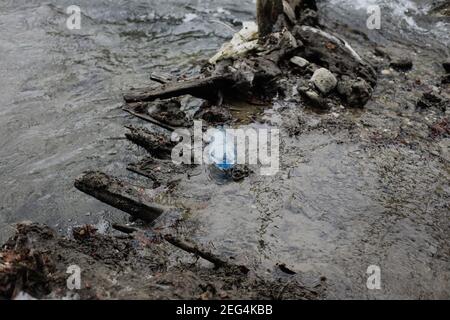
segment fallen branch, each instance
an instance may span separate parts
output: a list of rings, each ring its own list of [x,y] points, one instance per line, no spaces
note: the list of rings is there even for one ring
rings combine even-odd
[[[161,122],[155,119],[146,113],[142,112],[139,112],[136,107],[132,104],[126,104],[123,108],[123,110],[127,112],[136,117],[146,121],[172,132],[175,131],[175,128],[166,124],[164,124]]]
[[[213,101],[218,99],[219,93],[223,88],[231,87],[234,83],[231,75],[221,75],[219,76],[213,76],[199,79],[195,79],[179,82],[172,82],[164,84],[157,88],[148,88],[134,91],[124,95],[124,98],[127,103],[140,102],[145,102],[154,101],[158,99],[167,99],[187,95],[191,95],[195,97],[208,100]]]
[[[216,268],[238,268],[241,272],[245,274],[249,272],[248,268],[244,266],[238,266],[230,263],[203,249],[192,243],[185,240],[178,239],[170,235],[165,235],[164,238],[167,242],[182,250],[200,257],[214,264]]]
[[[79,190],[111,206],[130,214],[133,217],[151,223],[169,209],[153,203],[155,192],[146,188],[135,186],[112,177],[100,172],[87,172],[75,180],[75,187]]]

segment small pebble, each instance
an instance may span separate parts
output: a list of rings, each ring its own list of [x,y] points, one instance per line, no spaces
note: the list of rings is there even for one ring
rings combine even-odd
[[[308,66],[310,64],[309,61],[301,57],[295,56],[290,61],[291,63],[300,67],[300,68],[304,68]]]

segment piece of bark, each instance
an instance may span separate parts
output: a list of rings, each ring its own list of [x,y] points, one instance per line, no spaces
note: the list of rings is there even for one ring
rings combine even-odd
[[[230,87],[235,83],[231,75],[219,75],[205,78],[194,79],[178,82],[172,82],[162,85],[157,88],[148,88],[134,91],[124,95],[124,98],[127,103],[138,102],[143,102],[154,101],[158,99],[167,99],[187,95],[191,95],[198,98],[214,101],[218,99],[219,92],[225,88]]]
[[[156,195],[155,191],[147,189],[143,187],[135,186],[128,183],[112,177],[100,172],[91,171],[85,173],[75,180],[75,187],[79,190],[109,205],[125,212],[129,214],[133,217],[144,221],[150,223],[154,221],[169,209],[154,203],[154,199]]]

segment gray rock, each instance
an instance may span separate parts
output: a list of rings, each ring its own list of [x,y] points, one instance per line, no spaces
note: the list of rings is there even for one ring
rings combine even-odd
[[[300,44],[297,40],[292,34],[291,32],[287,31],[286,30],[283,34],[281,41],[283,43],[288,45],[288,47],[293,48],[295,48],[302,45],[301,41],[300,40]]]
[[[295,56],[289,61],[293,64],[299,66],[297,67],[303,68],[307,67],[310,63],[309,61],[301,57]]]
[[[322,101],[318,93],[314,91],[310,90],[309,90],[305,92],[306,96],[312,101],[317,103],[321,103]]]
[[[372,95],[373,90],[371,86],[362,78],[352,79],[347,76],[343,76],[336,87],[338,92],[349,107],[362,108],[369,100]]]
[[[321,93],[326,94],[330,92],[335,88],[337,84],[337,80],[335,76],[327,69],[323,68],[319,68],[321,69],[316,70],[311,79],[311,81]]]

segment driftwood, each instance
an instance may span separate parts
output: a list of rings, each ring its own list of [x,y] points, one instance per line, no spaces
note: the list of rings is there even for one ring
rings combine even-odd
[[[124,95],[124,98],[127,103],[154,101],[158,99],[167,99],[185,95],[191,95],[195,97],[212,101],[219,99],[220,93],[218,92],[218,88],[226,88],[231,86],[235,83],[230,75],[219,75],[205,78],[193,79],[180,82],[172,82],[164,84],[162,86],[155,88],[148,88],[134,91]]]
[[[229,268],[236,269],[236,268],[240,271],[245,274],[249,272],[248,268],[244,266],[238,266],[222,259],[219,257],[207,251],[188,241],[179,239],[171,235],[165,235],[164,238],[167,242],[182,250],[195,255],[204,259],[214,264],[216,268]]]
[[[308,24],[312,21],[316,21],[317,17],[315,13],[318,9],[315,0],[257,0],[257,21],[259,32],[259,37],[263,38],[274,32],[278,32],[284,27],[290,27],[296,24]]]
[[[129,126],[130,127],[126,127],[131,131],[125,134],[126,138],[132,142],[148,151],[153,157],[160,159],[171,159],[173,149],[176,145],[176,143],[172,142],[168,136],[158,133],[152,132],[146,129],[142,128],[137,128]]]
[[[215,75],[200,79],[196,78],[178,82],[172,82],[164,84],[156,88],[150,88],[143,90],[138,93],[130,93],[123,96],[127,104],[124,108],[124,110],[138,117],[167,129],[173,131],[174,126],[165,124],[161,121],[142,111],[142,103],[147,102],[151,102],[160,99],[169,99],[185,95],[189,95],[206,100],[214,105],[219,106],[228,101],[237,98],[244,101],[249,97],[253,97],[263,95],[273,88],[272,81],[283,74],[277,63],[283,59],[290,50],[295,50],[296,48],[283,48],[279,50],[274,50],[265,57],[254,57],[247,59],[242,59],[233,64],[228,65],[229,70],[220,70],[221,66],[213,66],[217,69],[211,71],[215,74],[226,72],[222,75]]]
[[[194,166],[188,165],[179,165],[175,164],[170,160],[165,160],[155,159],[151,157],[148,157],[143,159],[136,163],[132,163],[127,166],[127,170],[151,179],[155,184],[157,186],[163,185],[168,186],[173,185],[173,183],[180,180],[191,172]]]
[[[130,104],[126,104],[122,109],[127,112],[134,116],[150,123],[154,124],[167,130],[172,132],[176,130],[175,128],[169,125],[163,123],[155,119],[147,113],[139,110],[140,108],[140,103],[134,103]]]
[[[259,32],[259,37],[264,37],[268,35],[273,32],[273,28],[284,11],[283,6],[283,0],[257,0],[257,20]]]
[[[190,116],[186,112],[182,110],[182,106],[180,100],[176,98],[166,100],[159,100],[152,102],[142,102],[126,104],[123,108],[124,110],[137,117],[152,123],[170,131],[174,131],[174,128],[184,128],[193,126],[193,122]]]
[[[133,217],[144,221],[150,223],[154,221],[169,209],[165,207],[158,205],[153,202],[155,195],[154,191],[141,187],[135,186],[112,177],[100,172],[87,172],[75,180],[75,187],[81,191],[109,205],[125,212],[129,214]]]

